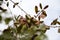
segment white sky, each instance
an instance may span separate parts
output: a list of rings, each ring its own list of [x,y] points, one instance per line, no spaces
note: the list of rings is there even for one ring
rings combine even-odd
[[[60,7],[59,3],[60,5],[60,0],[12,0],[15,2],[19,2],[19,4],[25,11],[31,15],[34,15],[35,14],[34,9],[35,5],[39,6],[39,3],[42,3],[43,6],[48,5],[49,5],[49,8],[47,10],[46,8],[47,14],[48,15],[45,19],[45,24],[50,25],[50,24],[53,20],[59,16],[60,16]],[[60,40],[60,35],[57,31],[57,28],[51,28],[51,29],[46,32],[46,33],[49,38],[49,40]],[[12,11],[13,14],[18,15],[24,15],[24,13],[16,6],[17,7],[13,9],[13,7],[12,9],[13,3],[10,2],[10,6],[9,6]],[[1,28],[3,31],[4,28],[2,26],[4,25],[1,25],[1,26],[0,30]],[[60,18],[59,17],[59,19],[60,19]]]

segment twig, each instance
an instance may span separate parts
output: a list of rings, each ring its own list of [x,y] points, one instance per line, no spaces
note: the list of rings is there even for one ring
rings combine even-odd
[[[57,25],[50,25],[49,27],[53,28],[60,27],[60,25],[56,26]]]
[[[30,15],[18,5],[17,5],[19,9],[21,9],[26,15]],[[14,4],[16,4],[11,0],[9,0]]]

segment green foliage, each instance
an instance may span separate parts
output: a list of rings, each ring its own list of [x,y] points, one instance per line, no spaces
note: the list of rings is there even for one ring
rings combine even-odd
[[[6,24],[10,24],[8,23],[13,19],[11,18],[6,18],[5,21]]]
[[[13,31],[9,26],[8,28],[4,30],[2,35],[0,35],[0,40],[16,40],[16,38],[13,33]]]
[[[17,27],[17,33],[21,33],[21,31],[23,27],[23,25],[19,25],[19,27]]]
[[[14,26],[12,27],[11,26],[8,26],[8,28],[4,30],[3,30],[3,34],[2,35],[0,35],[0,40],[43,40],[43,38],[47,38],[46,35],[44,35],[45,33],[48,30],[44,24],[40,25],[40,23],[43,23],[43,22],[41,22],[33,17],[32,17],[30,15],[27,14],[25,15],[25,18],[21,16],[20,15],[17,17],[15,16],[14,19],[11,18],[6,18],[4,20],[6,25],[7,24],[8,25],[11,20],[15,21],[13,23],[14,23]],[[36,12],[36,15],[38,13],[39,10],[38,10],[38,7],[37,6],[35,6],[35,12]],[[17,6],[18,5],[18,3],[14,3],[13,8],[15,8],[15,6]],[[4,9],[4,8],[0,7],[2,11],[5,12],[6,11],[6,9]],[[9,2],[8,1],[6,5],[8,7],[9,6]],[[40,5],[39,5],[42,10],[42,4],[40,3]],[[2,20],[2,17],[0,17],[0,19]],[[42,34],[42,37],[41,37]],[[7,0],[6,0],[7,1]],[[43,38],[42,38],[43,37]]]

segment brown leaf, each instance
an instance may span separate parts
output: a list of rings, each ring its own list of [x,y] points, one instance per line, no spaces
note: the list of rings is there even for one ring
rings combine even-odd
[[[18,3],[13,4],[16,5],[20,3]]]
[[[1,10],[4,12],[5,12],[8,10],[6,9]]]
[[[16,8],[14,7],[20,3],[14,3],[13,8]]]
[[[60,33],[60,29],[58,29],[58,33]]]
[[[47,16],[46,11],[42,10],[42,14],[46,16]]]
[[[51,28],[48,26],[46,26],[46,29],[49,30]]]
[[[6,9],[5,9],[1,7],[0,6],[0,10],[3,10],[1,11],[6,12],[8,10]]]
[[[35,11],[37,15],[38,12],[38,8],[39,7],[35,6]]]
[[[3,10],[2,6],[1,8],[0,6],[0,10]]]
[[[36,21],[36,23],[34,24],[39,25],[40,23],[40,21]]]
[[[43,23],[45,21],[40,21],[40,23]]]
[[[40,16],[39,15],[38,20],[40,20]]]
[[[13,8],[15,8],[15,5],[13,5]]]
[[[57,21],[57,19],[53,20],[54,21],[50,24],[52,25],[56,25]]]
[[[9,0],[4,0],[7,1]]]
[[[47,4],[44,8],[45,9],[49,7]]]
[[[42,4],[40,3],[39,5],[42,10]]]
[[[59,24],[60,26],[60,22],[56,22]]]

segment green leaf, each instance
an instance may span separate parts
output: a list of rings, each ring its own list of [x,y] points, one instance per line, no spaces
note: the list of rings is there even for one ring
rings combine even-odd
[[[21,26],[20,24],[18,28],[17,26],[17,33],[21,33],[21,31],[23,27],[22,23]]]
[[[15,40],[16,38],[14,35],[15,32],[13,30],[15,29],[12,30],[10,25],[7,29],[3,30],[3,33],[4,34],[0,35],[0,39],[5,40]]]
[[[24,32],[26,32],[28,28],[26,24],[24,25],[23,26],[23,27],[21,31]]]
[[[18,20],[19,17],[21,17],[21,15],[19,15],[16,19]]]
[[[9,6],[9,2],[7,2],[7,8]]]
[[[42,4],[40,2],[39,7],[40,5],[40,9],[42,9]]]
[[[2,16],[0,14],[0,23],[2,20]]]
[[[8,23],[13,19],[11,18],[6,18],[5,21],[6,24],[10,24]]]
[[[25,15],[26,19],[29,20],[31,18],[27,15]]]

